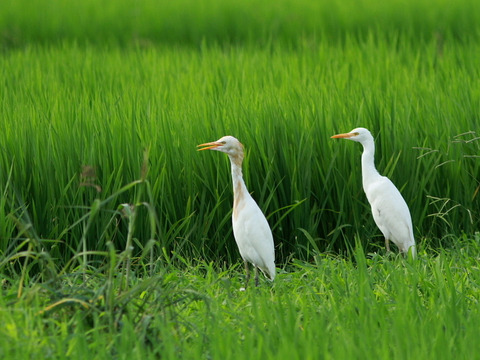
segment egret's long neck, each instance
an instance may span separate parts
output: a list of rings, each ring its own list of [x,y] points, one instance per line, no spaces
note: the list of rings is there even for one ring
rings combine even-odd
[[[379,177],[380,175],[375,167],[374,160],[375,147],[374,143],[373,138],[370,140],[362,143],[364,150],[362,154],[362,181],[364,190],[366,191],[366,186],[374,181],[376,177]]]
[[[243,177],[242,170],[242,166],[243,156],[229,156],[231,163],[231,168],[233,188],[234,197],[233,212],[233,218],[236,219],[240,207],[239,205],[246,196],[248,196],[248,191],[244,182]]]

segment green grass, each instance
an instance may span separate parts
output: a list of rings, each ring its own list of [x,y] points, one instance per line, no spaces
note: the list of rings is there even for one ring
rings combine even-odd
[[[479,257],[480,238],[460,238],[455,248],[421,253],[417,261],[407,262],[402,257],[367,255],[358,247],[349,257],[317,256],[314,263],[294,262],[281,270],[273,285],[264,280],[259,287],[238,291],[243,284],[242,265],[227,269],[218,264],[177,259],[176,265],[166,264],[151,276],[139,271],[131,280],[130,287],[119,292],[123,279],[120,275],[110,279],[109,273],[90,273],[86,282],[78,272],[62,276],[61,288],[51,289],[48,283],[34,285],[20,300],[16,300],[15,282],[0,300],[2,321],[0,351],[3,358],[33,357],[52,358],[105,358],[228,359],[232,358],[271,359],[287,356],[292,359],[343,358],[368,359],[372,358],[389,359],[467,359],[479,353],[478,335],[480,282]]]
[[[340,41],[350,37],[362,39],[373,34],[382,33],[393,38],[400,33],[407,36],[416,42],[428,39],[435,34],[449,34],[461,41],[466,37],[476,37],[480,35],[478,24],[480,9],[476,0],[462,0],[453,2],[446,0],[392,0],[387,3],[377,0],[348,0],[329,2],[325,1],[293,0],[268,1],[238,0],[221,1],[217,0],[178,0],[174,2],[163,0],[104,0],[100,3],[94,0],[77,1],[59,0],[19,0],[15,1],[5,1],[0,4],[0,28],[1,42],[5,48],[22,46],[26,43],[58,43],[65,40],[101,44],[107,43],[124,46],[156,43],[192,45],[196,47],[203,41],[222,44],[260,44],[279,43],[295,45],[305,40]]]
[[[246,145],[245,177],[249,189],[271,222],[281,261],[289,256],[311,257],[311,250],[343,252],[357,233],[363,242],[383,246],[375,225],[361,187],[360,147],[330,139],[330,135],[360,126],[369,127],[377,139],[377,168],[390,177],[401,190],[411,210],[417,239],[437,242],[479,229],[479,209],[478,205],[479,141],[473,141],[478,134],[457,135],[475,130],[479,98],[478,69],[474,66],[478,47],[475,43],[464,45],[449,41],[439,56],[435,39],[420,48],[406,44],[399,50],[397,44],[353,41],[343,48],[320,43],[314,50],[308,46],[293,52],[280,46],[274,49],[204,47],[203,51],[175,47],[133,48],[128,51],[66,45],[50,48],[33,46],[5,54],[0,60],[4,88],[1,93],[3,128],[0,143],[2,150],[0,165],[3,188],[12,199],[3,210],[16,215],[18,206],[25,206],[39,237],[56,241],[60,259],[69,259],[75,252],[84,227],[74,225],[96,199],[107,199],[123,186],[140,178],[144,150],[148,148],[150,196],[140,199],[154,206],[157,218],[156,235],[163,247],[206,258],[237,258],[229,220],[232,198],[228,159],[196,151],[196,145],[232,133]],[[103,249],[105,242],[112,239],[123,249],[126,229],[116,211],[120,203],[134,203],[136,187],[104,205],[87,234],[88,249]],[[142,243],[151,238],[150,219],[141,215],[135,236]],[[15,231],[12,223],[4,223],[3,251]],[[88,179],[82,178],[82,166],[94,167],[95,175]],[[81,184],[91,181],[103,191]]]
[[[22,0],[0,2],[0,280],[0,358],[181,358],[185,359],[272,358],[312,359],[367,358],[471,358],[480,352],[478,341],[479,306],[480,144],[478,131],[480,6],[477,1],[345,1],[323,2],[285,0],[260,2],[244,1],[104,1],[100,10],[98,1]],[[236,136],[247,147],[243,173],[249,190],[265,213],[274,233],[278,277],[241,293],[243,275],[231,228],[232,193],[228,157],[196,152],[196,145],[228,134]],[[376,137],[376,167],[399,187],[411,210],[420,259],[414,263],[385,252],[383,239],[374,223],[361,184],[360,145],[332,140],[329,136],[360,126],[368,127]]]

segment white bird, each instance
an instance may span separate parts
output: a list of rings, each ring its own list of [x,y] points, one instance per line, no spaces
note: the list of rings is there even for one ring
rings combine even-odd
[[[390,179],[379,174],[375,167],[374,160],[374,155],[375,149],[374,140],[369,130],[362,128],[357,128],[347,133],[332,136],[331,138],[340,138],[347,139],[359,142],[363,145],[362,164],[362,177],[363,189],[370,204],[374,220],[384,236],[387,251],[390,251],[389,244],[389,239],[397,246],[400,252],[407,254],[411,248],[412,257],[416,257],[416,248],[410,212],[405,200]]]
[[[198,151],[207,149],[220,151],[226,153],[229,157],[231,164],[231,169],[234,197],[232,219],[234,236],[241,256],[244,261],[246,273],[245,289],[247,285],[250,277],[250,275],[248,263],[253,263],[255,274],[255,283],[258,287],[258,268],[273,281],[275,277],[274,248],[274,243],[272,233],[268,223],[263,213],[249,193],[244,182],[242,174],[242,163],[244,156],[243,146],[234,136],[225,136],[216,141],[197,145],[202,148]]]

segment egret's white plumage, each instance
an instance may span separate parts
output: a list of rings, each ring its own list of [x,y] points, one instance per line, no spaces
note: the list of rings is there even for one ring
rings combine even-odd
[[[241,255],[244,261],[247,274],[246,283],[248,283],[249,277],[248,262],[253,264],[255,271],[255,277],[256,285],[258,285],[258,268],[273,281],[275,277],[274,248],[273,236],[268,223],[264,215],[254,200],[249,193],[244,182],[242,174],[242,163],[244,155],[243,146],[237,139],[232,136],[225,136],[216,141],[199,145],[203,151],[208,149],[220,151],[226,153],[229,157],[231,164],[234,198],[232,218],[234,236]]]
[[[375,167],[374,160],[375,145],[373,137],[367,128],[355,128],[351,132],[332,136],[332,138],[343,138],[359,142],[363,145],[362,164],[362,178],[363,188],[371,207],[374,220],[378,227],[384,235],[387,251],[389,251],[389,239],[399,248],[401,253],[409,253],[409,248],[414,258],[416,254],[416,250],[411,217],[408,206],[399,191],[391,181],[386,177],[379,174]]]

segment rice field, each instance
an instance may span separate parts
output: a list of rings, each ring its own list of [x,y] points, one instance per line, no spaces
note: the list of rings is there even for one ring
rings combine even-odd
[[[345,1],[321,2],[283,0],[279,1],[125,1],[71,1],[21,0],[0,3],[0,271],[2,279],[0,357],[5,358],[29,357],[58,358],[279,358],[470,358],[479,351],[476,338],[479,313],[480,136],[478,131],[480,100],[480,5],[475,1]],[[266,215],[274,235],[278,276],[274,283],[265,282],[242,293],[243,271],[231,228],[232,187],[227,157],[196,152],[196,145],[225,135],[235,135],[245,146],[244,176],[248,189]],[[373,221],[361,182],[361,145],[331,140],[329,136],[361,126],[370,129],[376,140],[376,168],[396,184],[410,208],[420,258],[415,263],[385,252],[383,237]]]

